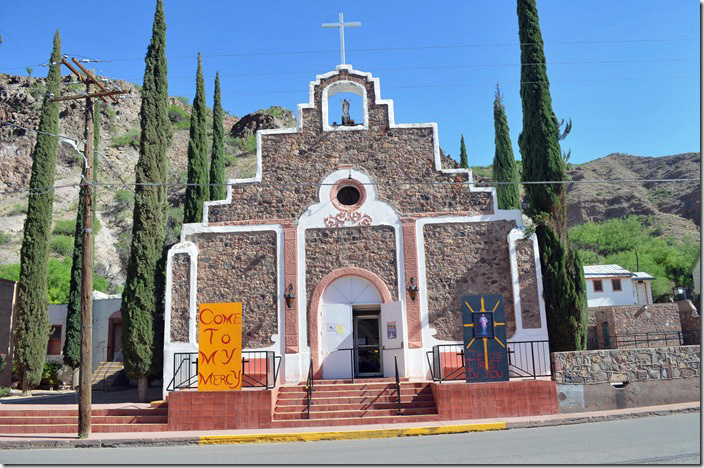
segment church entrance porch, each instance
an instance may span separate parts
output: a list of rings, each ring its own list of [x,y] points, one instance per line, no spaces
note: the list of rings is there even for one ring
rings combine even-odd
[[[404,332],[404,325],[401,302],[389,302],[386,296],[381,294],[376,283],[365,277],[352,274],[339,276],[326,285],[320,301],[318,319],[320,323],[321,346],[318,353],[314,346],[312,350],[314,363],[318,357],[320,364],[320,372],[316,373],[316,379],[352,379],[356,377],[395,377],[395,361],[398,365],[400,375],[405,375],[403,338]]]

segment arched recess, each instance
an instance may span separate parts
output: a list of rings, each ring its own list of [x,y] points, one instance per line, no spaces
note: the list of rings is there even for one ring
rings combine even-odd
[[[376,288],[381,298],[382,303],[392,302],[392,297],[387,285],[379,276],[368,270],[356,267],[344,267],[332,271],[322,278],[313,291],[307,314],[307,318],[309,334],[308,335],[313,363],[314,378],[318,379],[322,378],[322,372],[320,360],[320,332],[321,306],[323,295],[328,287],[338,279],[347,276],[357,276],[367,280]]]

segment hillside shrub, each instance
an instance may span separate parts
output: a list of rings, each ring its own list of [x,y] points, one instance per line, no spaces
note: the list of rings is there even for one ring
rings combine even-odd
[[[15,204],[7,211],[6,216],[14,216],[26,214],[27,210],[27,204],[25,203],[18,203],[16,204]]]
[[[7,387],[0,387],[0,398],[11,396],[11,389]]]
[[[52,234],[56,235],[73,236],[75,233],[76,224],[75,220],[58,220],[55,224]]]
[[[0,245],[3,245],[9,243],[11,239],[9,235],[5,232],[4,231],[0,231]]]
[[[169,119],[172,124],[172,129],[189,129],[190,125],[190,115],[181,107],[177,105],[169,106],[168,111]]]
[[[56,236],[53,236],[50,242],[50,250],[54,253],[61,256],[70,256],[73,251],[73,245],[74,241],[72,237],[64,235],[60,235]]]
[[[140,136],[140,129],[132,129],[124,134],[113,137],[112,142],[112,147],[117,147],[130,145],[136,148],[140,147],[139,146]]]

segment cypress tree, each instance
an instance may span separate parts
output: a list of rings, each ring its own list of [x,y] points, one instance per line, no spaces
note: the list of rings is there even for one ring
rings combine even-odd
[[[576,251],[571,248],[567,232],[566,199],[566,186],[562,184],[531,184],[526,186],[529,209],[528,213],[536,223],[536,233],[539,245],[545,304],[551,349],[557,351],[586,350],[587,326],[587,311],[586,288],[581,261]],[[567,179],[559,142],[559,123],[553,111],[537,8],[535,0],[518,0],[517,7],[522,66],[520,91],[522,100],[523,120],[523,129],[519,139],[519,146],[522,156],[524,181],[561,181]]]
[[[213,114],[213,138],[210,169],[210,200],[221,200],[226,198],[224,160],[224,139],[223,116],[223,111],[221,103],[221,94],[219,77],[219,73],[216,73],[215,84]]]
[[[74,246],[71,269],[69,298],[67,308],[65,339],[62,353],[63,363],[75,369],[80,362],[81,322],[82,274],[83,234],[84,224],[83,220],[84,208],[84,189],[82,185],[78,197],[78,205],[74,238]],[[98,156],[100,136],[100,103],[96,99],[93,104],[94,110],[94,141],[93,164],[93,182],[97,181]],[[97,211],[95,203],[97,186],[93,186],[93,195],[94,219]]]
[[[208,179],[207,137],[206,108],[204,84],[202,72],[202,60],[199,52],[196,79],[196,92],[193,102],[190,124],[190,134],[188,150],[188,185],[186,189],[184,209],[184,223],[202,222],[203,202],[207,201],[209,196]]]
[[[125,369],[129,377],[138,379],[140,401],[146,401],[147,391],[147,379],[154,355],[154,323],[157,310],[157,264],[161,256],[164,239],[167,202],[166,191],[168,164],[167,154],[170,136],[170,122],[168,118],[168,97],[167,64],[165,52],[166,26],[162,0],[157,0],[151,41],[147,51],[140,114],[141,131],[140,142],[140,156],[135,168],[136,182],[131,250],[121,308],[123,324],[122,345]]]
[[[463,135],[461,135],[460,152],[460,168],[469,168],[466,148]]]
[[[33,162],[31,172],[27,214],[24,225],[24,234],[20,257],[20,272],[17,299],[17,319],[15,327],[15,345],[14,358],[20,378],[23,394],[29,394],[32,386],[39,383],[43,371],[49,335],[48,310],[48,261],[54,192],[52,188],[54,184],[58,138],[49,134],[59,134],[59,103],[49,101],[51,97],[59,96],[61,79],[61,38],[57,29],[53,42],[53,50],[49,60],[49,70],[46,82],[47,92],[44,97],[39,122],[38,134],[32,155]]]
[[[514,158],[505,109],[501,100],[501,96],[498,84],[495,95],[494,106],[495,150],[495,154],[493,164],[492,179],[496,182],[516,182],[516,184],[499,184],[496,188],[499,209],[521,209],[519,187],[517,183],[519,181],[517,165]]]

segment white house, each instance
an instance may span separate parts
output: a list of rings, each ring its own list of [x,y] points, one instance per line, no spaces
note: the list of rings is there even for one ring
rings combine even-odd
[[[95,370],[101,362],[116,360],[114,355],[121,350],[121,315],[120,311],[121,301],[121,295],[107,295],[96,290],[93,294],[92,335],[92,369]],[[47,357],[51,360],[61,360],[63,347],[65,339],[66,326],[67,304],[50,304],[48,309],[49,323],[52,327],[52,331],[47,348]]]
[[[611,265],[593,265],[584,267],[584,273],[587,285],[588,307],[596,307],[626,305],[653,304],[651,283],[655,278],[644,272],[632,272],[612,263]]]

